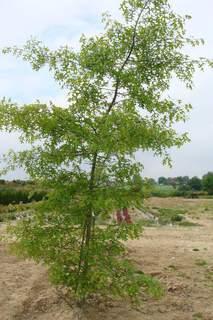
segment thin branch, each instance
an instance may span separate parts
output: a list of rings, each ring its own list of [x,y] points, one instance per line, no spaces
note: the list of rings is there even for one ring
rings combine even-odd
[[[133,32],[132,41],[131,46],[126,58],[123,63],[119,71],[119,75],[122,72],[129,61],[135,46],[137,32],[137,28],[141,17],[143,12],[145,9],[149,1],[150,0],[147,0],[143,8],[141,10],[136,21]],[[107,111],[107,115],[110,112],[114,105],[116,101],[117,97],[119,93],[119,91],[118,93],[120,83],[120,79],[121,78],[117,77],[114,94],[112,101],[109,106]]]

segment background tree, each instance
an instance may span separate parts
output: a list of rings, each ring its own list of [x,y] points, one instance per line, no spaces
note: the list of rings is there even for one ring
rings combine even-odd
[[[213,195],[213,172],[208,172],[207,174],[203,176],[202,181],[203,189],[208,192],[209,195]]]
[[[156,184],[156,182],[154,178],[147,178],[147,183],[152,186]]]
[[[192,190],[199,191],[203,190],[202,189],[202,183],[201,179],[200,179],[196,176],[193,177],[189,180],[188,184]]]
[[[167,178],[166,178],[162,176],[163,177],[159,177],[158,180],[158,184],[163,185],[167,185]]]
[[[189,176],[183,176],[182,178],[182,182],[185,186],[186,185],[189,183]]]
[[[176,188],[178,184],[178,182],[177,177],[168,177],[167,180],[167,184],[173,187],[174,188]]]
[[[203,41],[193,39],[186,35],[184,24],[190,16],[181,16],[173,12],[167,0],[124,0],[121,4],[122,22],[114,20],[109,16],[104,15],[105,31],[100,35],[88,38],[83,35],[80,40],[80,50],[72,50],[66,46],[52,52],[38,40],[30,40],[21,48],[4,48],[3,53],[11,53],[29,62],[35,71],[47,64],[57,83],[67,90],[68,107],[61,107],[53,103],[45,104],[38,102],[21,106],[3,98],[0,104],[0,127],[8,131],[19,130],[21,141],[31,143],[31,149],[16,153],[10,152],[7,157],[8,168],[23,167],[31,178],[45,185],[50,191],[48,199],[36,208],[35,212],[19,222],[11,231],[16,236],[15,251],[46,263],[53,281],[67,285],[75,296],[82,301],[90,295],[95,293],[132,298],[139,296],[141,285],[144,289],[153,288],[153,281],[137,270],[125,257],[126,249],[122,241],[140,236],[141,230],[140,224],[110,224],[105,227],[100,227],[99,222],[108,217],[118,208],[140,206],[143,196],[143,185],[140,178],[141,165],[134,160],[134,153],[138,150],[152,150],[154,154],[163,157],[163,164],[171,164],[167,149],[173,146],[179,147],[189,140],[186,132],[180,135],[173,129],[173,124],[179,121],[185,121],[191,105],[165,97],[173,75],[192,89],[192,78],[196,67],[202,69],[207,62],[212,63],[204,59],[192,59],[182,50],[187,45],[197,46]]]

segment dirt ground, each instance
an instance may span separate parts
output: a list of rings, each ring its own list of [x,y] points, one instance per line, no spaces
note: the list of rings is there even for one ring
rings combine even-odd
[[[59,295],[54,287],[50,285],[44,268],[31,261],[22,261],[8,253],[4,244],[0,244],[0,320],[75,320],[79,319],[100,320],[213,320],[213,200],[165,199],[151,198],[148,203],[151,208],[163,208],[179,207],[187,210],[187,214],[192,221],[198,222],[199,226],[190,227],[170,226],[149,227],[145,228],[143,236],[138,240],[129,242],[130,256],[145,273],[151,274],[160,280],[166,288],[165,296],[159,300],[148,298],[139,310],[133,310],[126,304],[112,302],[107,304],[101,303],[95,307],[87,307],[82,318],[76,309],[72,309]],[[4,227],[0,226],[0,232],[4,232]]]

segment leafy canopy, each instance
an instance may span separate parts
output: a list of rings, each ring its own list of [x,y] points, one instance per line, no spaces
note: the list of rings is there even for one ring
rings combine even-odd
[[[121,2],[122,22],[113,19],[108,15],[102,16],[105,27],[103,34],[87,38],[83,34],[80,40],[80,50],[75,50],[66,46],[54,51],[50,50],[39,41],[34,39],[29,40],[22,48],[12,47],[2,49],[4,54],[12,54],[30,63],[33,69],[37,71],[46,64],[58,84],[67,91],[67,107],[62,107],[53,103],[43,104],[38,101],[31,104],[19,106],[7,99],[0,101],[0,128],[9,132],[19,130],[21,142],[26,142],[32,145],[30,149],[16,153],[10,151],[6,157],[8,169],[23,167],[30,177],[47,186],[50,192],[48,198],[37,207],[35,212],[19,222],[11,232],[16,234],[15,248],[24,254],[46,263],[49,267],[53,282],[66,284],[80,300],[93,293],[135,298],[139,295],[141,286],[155,293],[160,291],[158,285],[142,273],[137,271],[125,256],[125,247],[122,241],[140,236],[141,228],[139,223],[101,226],[103,220],[109,218],[116,209],[140,206],[144,195],[143,183],[140,177],[141,165],[134,160],[134,155],[137,150],[150,150],[163,158],[164,163],[170,164],[168,149],[174,146],[180,147],[189,140],[186,133],[178,134],[173,127],[176,122],[185,121],[191,105],[172,100],[167,94],[171,80],[174,76],[185,84],[187,88],[192,88],[192,77],[197,67],[203,70],[205,63],[213,63],[203,58],[195,60],[183,52],[186,45],[198,46],[204,41],[187,37],[184,24],[191,16],[181,16],[173,12],[168,0],[125,0]]]

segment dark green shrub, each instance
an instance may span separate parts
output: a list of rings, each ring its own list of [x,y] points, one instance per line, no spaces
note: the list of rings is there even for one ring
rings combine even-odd
[[[171,217],[171,219],[172,222],[178,222],[182,221],[184,217],[182,215],[178,214],[177,214]]]

